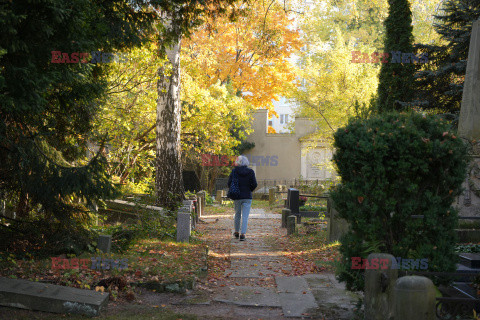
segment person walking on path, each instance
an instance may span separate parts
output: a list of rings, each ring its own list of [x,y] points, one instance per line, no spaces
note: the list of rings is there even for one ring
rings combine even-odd
[[[236,167],[232,171],[228,180],[228,187],[231,187],[233,179],[237,179],[237,184],[240,192],[235,196],[234,203],[235,210],[234,227],[235,229],[234,236],[241,241],[245,241],[245,235],[247,231],[248,221],[249,214],[252,202],[252,192],[257,187],[257,183],[254,171],[247,167],[249,164],[248,158],[244,156],[239,156],[235,163]],[[240,230],[240,221],[241,223],[241,234],[239,234]]]

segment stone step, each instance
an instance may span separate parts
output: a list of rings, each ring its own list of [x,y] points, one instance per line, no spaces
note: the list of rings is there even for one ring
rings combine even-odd
[[[480,254],[474,253],[460,253],[459,256],[460,260],[460,264],[472,269],[480,269]]]
[[[316,301],[309,287],[307,282],[303,277],[297,276],[289,277],[279,276],[275,278],[283,312],[286,317],[302,317],[307,314],[318,308]]]
[[[107,306],[109,294],[94,291],[55,285],[18,279],[0,278],[0,305],[4,306],[11,307],[57,313],[65,313],[80,314],[88,316],[98,316],[103,309]]]

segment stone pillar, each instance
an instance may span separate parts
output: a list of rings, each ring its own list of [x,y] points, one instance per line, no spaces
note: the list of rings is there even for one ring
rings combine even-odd
[[[290,235],[295,233],[296,231],[296,217],[295,215],[291,215],[287,217],[287,235]]]
[[[288,209],[282,209],[282,219],[281,226],[282,228],[286,228],[287,226],[287,217],[291,215],[291,211]]]
[[[199,218],[203,216],[201,215],[204,215],[205,203],[205,191],[200,191],[197,193],[198,209],[199,207],[198,214]]]
[[[190,211],[185,210],[185,208],[181,208],[177,214],[177,242],[188,242],[191,234],[191,216]]]
[[[405,276],[397,280],[394,287],[395,304],[394,311],[394,319],[423,320],[436,320],[436,307],[435,298],[436,292],[435,287],[431,280],[425,277],[419,276]]]
[[[365,269],[365,290],[364,294],[365,308],[365,319],[376,320],[380,320],[391,319],[394,311],[394,286],[398,276],[398,269],[391,269],[392,264],[396,258],[389,254],[383,253],[372,253],[367,258],[369,262],[373,262],[373,259],[378,259],[379,265],[378,269]],[[379,259],[385,259],[389,260],[387,269],[381,269],[382,265]],[[405,318],[397,318],[400,319],[411,319]]]
[[[101,251],[105,253],[110,253],[111,249],[111,235],[99,235],[97,242],[97,248]]]
[[[269,205],[272,206],[275,204],[276,198],[276,188],[270,188],[269,191]]]
[[[462,100],[459,120],[458,135],[469,140],[480,139],[480,20],[473,23],[470,42],[465,79],[464,83]]]
[[[215,199],[218,204],[222,204],[222,202],[223,190],[217,190],[216,197],[216,199]]]

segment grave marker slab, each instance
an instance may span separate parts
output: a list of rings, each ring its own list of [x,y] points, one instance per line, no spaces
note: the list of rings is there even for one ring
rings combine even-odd
[[[80,314],[88,316],[98,316],[103,309],[107,306],[109,294],[93,291],[36,282],[19,279],[0,278],[0,305],[11,307],[57,313],[67,313]]]

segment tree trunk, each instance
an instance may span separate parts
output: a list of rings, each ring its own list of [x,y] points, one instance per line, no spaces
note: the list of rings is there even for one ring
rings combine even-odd
[[[172,208],[179,201],[184,199],[184,191],[182,171],[180,135],[181,129],[181,107],[179,99],[180,85],[180,61],[181,33],[173,18],[169,28],[178,28],[178,38],[166,47],[164,43],[160,43],[160,54],[166,54],[167,61],[158,71],[158,81],[157,85],[158,97],[157,105],[156,148],[156,185],[157,205],[167,208]]]

